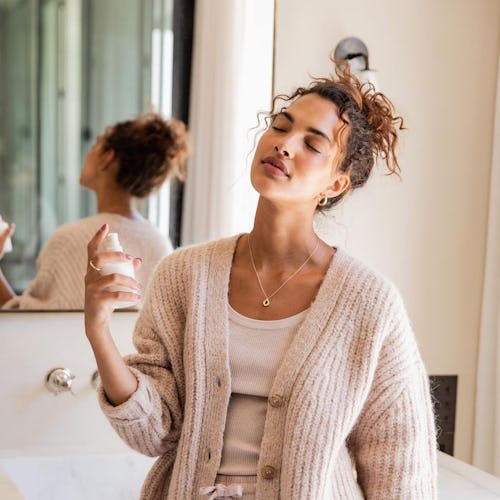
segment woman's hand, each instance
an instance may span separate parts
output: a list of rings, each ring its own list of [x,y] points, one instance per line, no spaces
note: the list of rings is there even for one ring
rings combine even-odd
[[[15,229],[15,225],[11,222],[6,229],[4,231],[0,232],[0,260],[2,259],[5,253],[6,245],[6,243],[9,237],[13,234]]]
[[[139,283],[135,279],[119,274],[114,274],[103,276],[95,268],[100,269],[105,264],[111,262],[120,262],[133,260],[135,270],[140,266],[141,260],[120,252],[106,252],[98,253],[99,246],[109,231],[109,227],[106,223],[99,230],[88,244],[88,256],[89,262],[85,279],[85,324],[86,334],[94,353],[105,394],[112,405],[119,405],[127,401],[137,388],[137,380],[123,360],[113,340],[108,325],[115,301],[137,302],[141,299],[139,292],[141,288]],[[138,291],[138,293],[109,290],[112,285],[121,285]]]
[[[87,336],[99,335],[100,331],[107,328],[113,309],[113,303],[117,301],[137,302],[141,301],[141,285],[133,278],[116,273],[103,276],[96,269],[101,269],[105,264],[113,262],[128,262],[132,260],[136,271],[141,264],[142,260],[121,252],[98,252],[99,246],[106,236],[110,227],[105,223],[88,243],[88,265],[85,280],[85,323]],[[138,292],[111,291],[110,288],[117,285],[129,288]]]

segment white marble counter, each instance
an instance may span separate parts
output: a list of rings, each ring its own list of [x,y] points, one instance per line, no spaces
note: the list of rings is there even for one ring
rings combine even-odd
[[[3,481],[0,473],[0,498],[7,500],[78,500],[138,500],[141,484],[155,459],[131,452],[127,454],[115,455],[94,455],[70,457],[66,456],[0,458],[0,470],[4,471]],[[500,499],[500,479],[453,458],[439,453],[439,500],[491,500]],[[17,486],[18,493],[12,483]]]
[[[0,499],[5,500],[85,500],[135,500],[139,498],[140,489],[147,473],[155,460],[132,452],[130,454],[116,455],[100,455],[69,457],[65,456],[0,458],[0,466],[19,491],[18,496],[10,496],[6,494],[15,495],[15,491],[11,483],[9,491],[9,484],[0,482]]]
[[[487,473],[453,457],[443,453],[438,453],[439,475],[439,484],[440,500],[495,500],[500,499],[500,478]]]
[[[3,500],[23,500],[23,497],[19,491],[19,490],[12,480],[8,472],[0,465],[0,498]]]

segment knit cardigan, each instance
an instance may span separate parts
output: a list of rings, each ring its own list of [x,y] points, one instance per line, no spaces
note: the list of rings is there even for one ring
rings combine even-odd
[[[434,500],[437,495],[435,430],[427,377],[400,295],[392,284],[338,248],[320,288],[278,370],[271,389],[259,459],[255,499],[260,500],[400,499],[409,500]],[[138,381],[137,391],[123,404],[112,407],[101,388],[98,393],[101,407],[118,434],[133,448],[148,456],[159,456],[143,485],[141,498],[179,500],[206,498],[199,495],[199,487],[213,485],[219,468],[231,382],[228,354],[228,288],[233,257],[237,236],[176,251],[162,261],[157,270],[135,328],[134,341],[138,352],[125,358]]]
[[[172,244],[147,220],[133,220],[117,214],[102,213],[61,226],[53,233],[42,249],[37,259],[37,274],[23,294],[8,301],[2,308],[7,309],[84,309],[84,278],[87,268],[87,244],[104,222],[109,224],[111,232],[117,232],[121,243],[126,252],[142,258],[143,262],[137,273],[137,278],[145,288],[156,266],[162,258],[172,251]]]

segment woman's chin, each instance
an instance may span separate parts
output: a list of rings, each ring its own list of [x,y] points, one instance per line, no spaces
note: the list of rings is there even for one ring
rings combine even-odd
[[[91,191],[95,191],[95,190],[90,183],[85,180],[85,179],[81,177],[79,181],[80,186],[85,189]]]

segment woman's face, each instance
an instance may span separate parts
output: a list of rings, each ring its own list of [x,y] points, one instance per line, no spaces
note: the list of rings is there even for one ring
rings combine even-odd
[[[338,149],[335,139],[335,134],[339,124],[337,108],[332,102],[315,94],[308,94],[301,97],[275,116],[270,126],[260,139],[252,162],[251,179],[253,186],[261,196],[277,201],[306,202],[315,207],[322,196],[332,197],[339,194],[348,186],[348,175],[338,173],[335,160]]]

